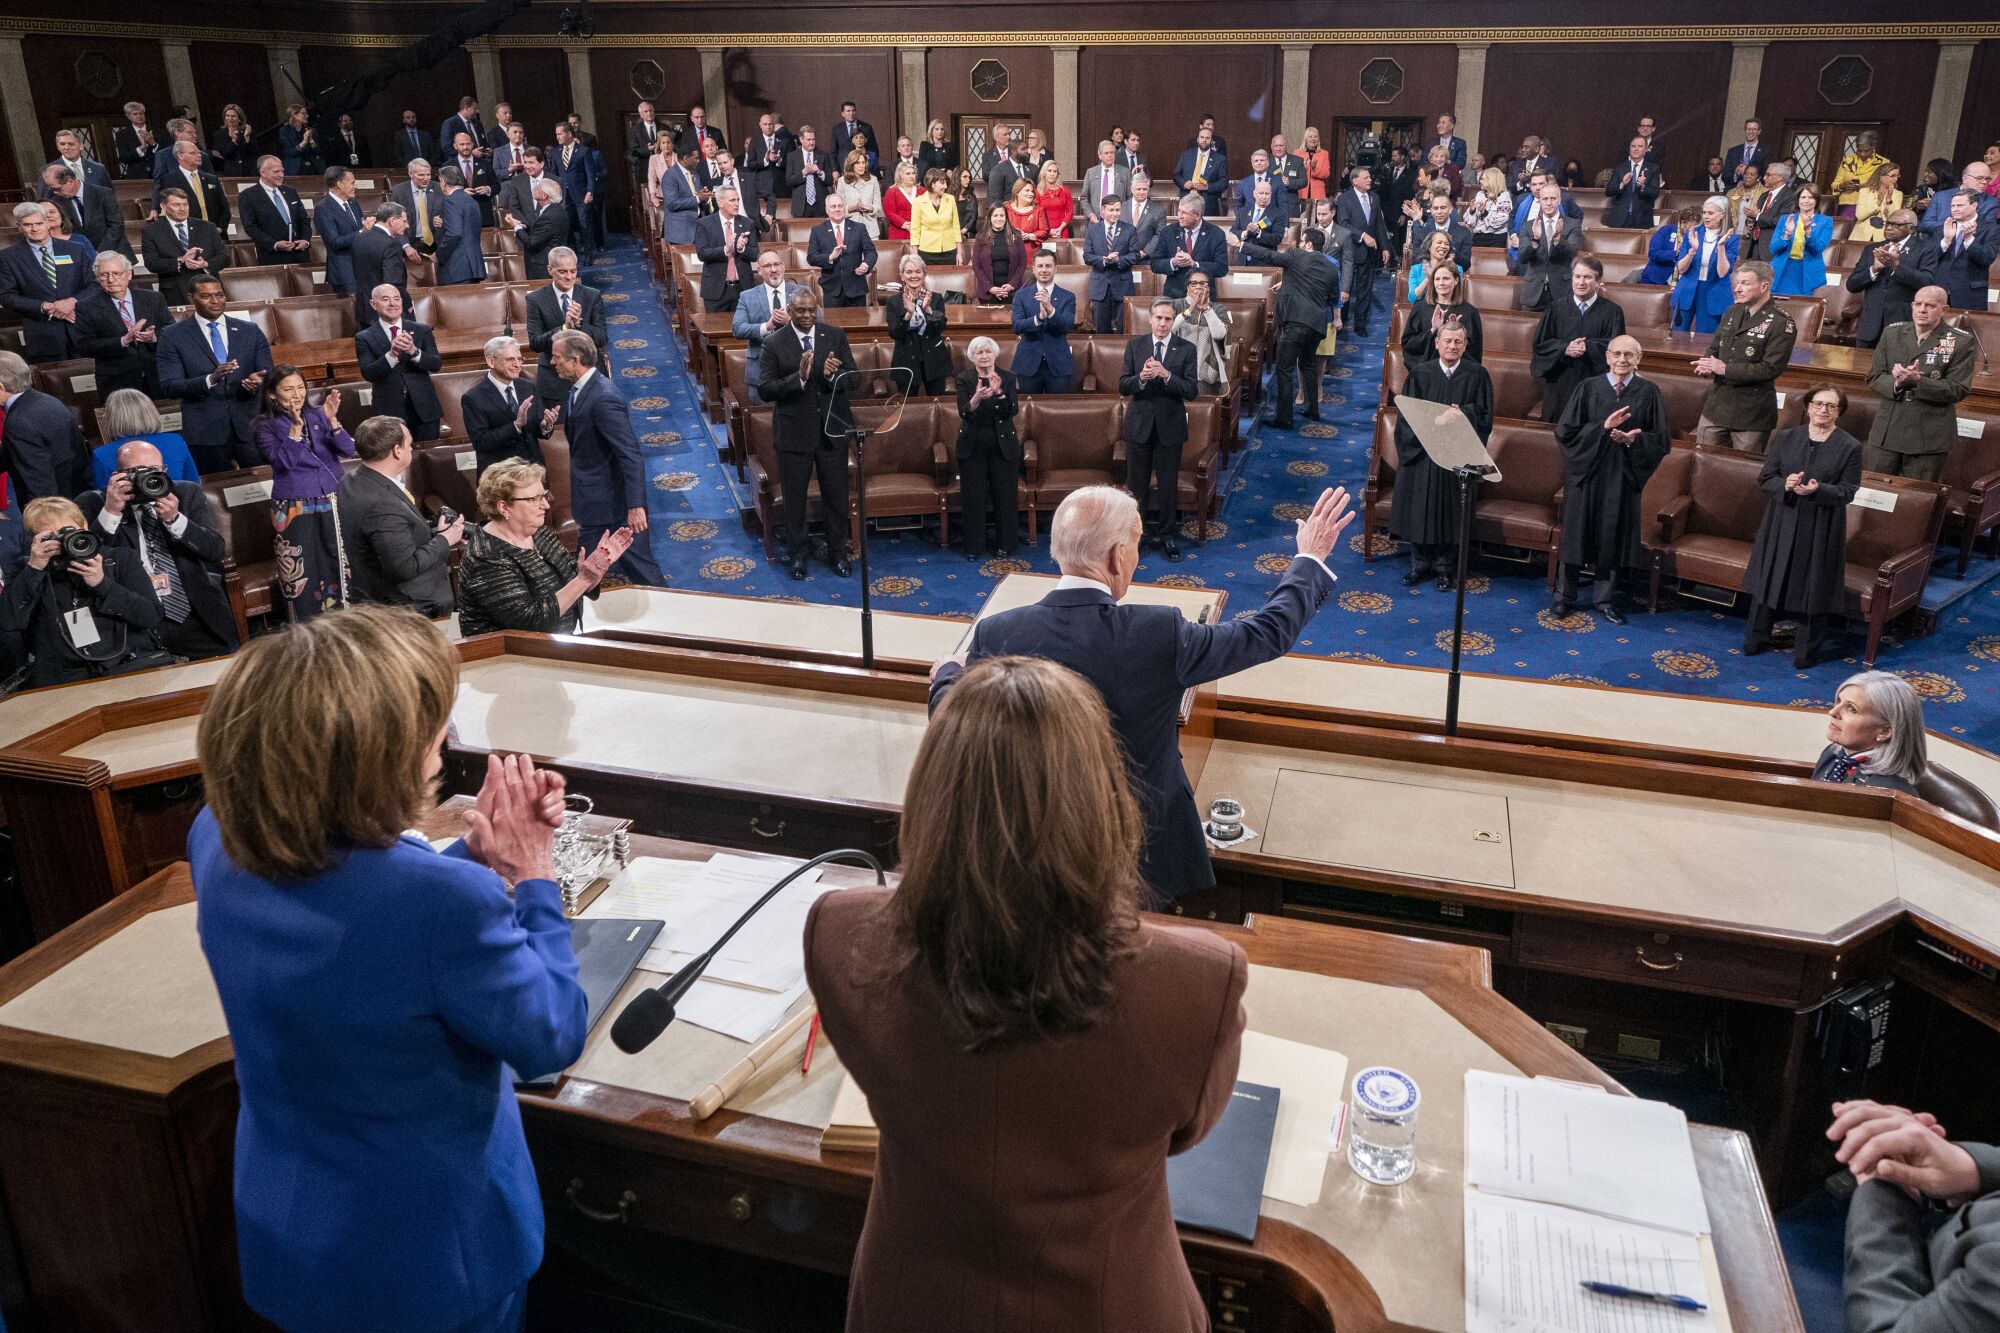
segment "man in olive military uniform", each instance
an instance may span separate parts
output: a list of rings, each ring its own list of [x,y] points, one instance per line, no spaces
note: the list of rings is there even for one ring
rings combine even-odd
[[[1701,444],[1726,444],[1735,449],[1761,454],[1779,416],[1774,382],[1786,367],[1797,337],[1794,321],[1771,297],[1772,271],[1768,264],[1753,259],[1738,264],[1730,277],[1736,303],[1722,316],[1706,355],[1692,364],[1694,374],[1713,376],[1714,382],[1704,402],[1694,438]]]
[[[1934,482],[1940,480],[1957,435],[1956,404],[1967,395],[1971,384],[1975,348],[1973,338],[1942,321],[1949,297],[1944,287],[1933,285],[1922,288],[1912,297],[1911,320],[1886,326],[1876,344],[1867,384],[1881,400],[1864,453],[1863,464],[1868,470]]]

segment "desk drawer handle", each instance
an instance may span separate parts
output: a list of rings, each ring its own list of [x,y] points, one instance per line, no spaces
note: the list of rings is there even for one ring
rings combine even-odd
[[[785,821],[781,818],[774,829],[767,829],[761,825],[762,815],[753,815],[750,825],[752,832],[761,838],[774,839],[783,836],[785,828]]]
[[[725,1205],[725,1214],[731,1220],[739,1223],[748,1221],[753,1213],[753,1205],[750,1195],[747,1191],[737,1193]]]
[[[1677,951],[1673,955],[1673,961],[1669,963],[1656,962],[1646,957],[1644,945],[1635,947],[1636,958],[1640,964],[1650,970],[1661,972],[1673,971],[1679,968],[1684,960],[1683,954]]]
[[[612,1209],[599,1209],[586,1204],[582,1198],[584,1183],[581,1178],[573,1178],[566,1189],[566,1198],[575,1210],[587,1218],[596,1222],[620,1224],[627,1222],[630,1207],[637,1202],[637,1195],[629,1189],[623,1192],[616,1207]]]

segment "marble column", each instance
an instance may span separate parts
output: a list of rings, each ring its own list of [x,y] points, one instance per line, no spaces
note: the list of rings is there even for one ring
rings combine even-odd
[[[1956,162],[1956,149],[1969,81],[1969,70],[1976,44],[1967,40],[1939,42],[1938,61],[1932,87],[1922,151],[1917,161],[1924,163],[1941,156]]]
[[[899,47],[899,79],[901,110],[901,132],[915,143],[923,142],[930,117],[927,82],[927,49],[920,46]]]
[[[1715,150],[1719,154],[1726,154],[1728,149],[1743,141],[1742,134],[1744,122],[1755,117],[1766,44],[1757,42],[1732,42],[1732,60],[1724,112],[1721,141]],[[1762,137],[1762,142],[1776,144],[1776,134],[1767,132]]]
[[[489,126],[494,124],[493,109],[498,103],[505,100],[498,49],[490,37],[479,37],[466,42],[466,49],[471,59],[474,82],[473,95],[478,99],[484,122]]]
[[[702,75],[703,102],[707,123],[719,132],[725,144],[730,143],[731,128],[728,121],[723,49],[719,47],[701,47],[699,51]]]
[[[190,46],[185,42],[161,41],[163,63],[168,83],[170,99],[176,104],[187,107],[204,130],[204,138],[222,123],[219,109],[212,126],[203,114],[197,85],[191,63]]]
[[[10,143],[22,182],[32,189],[42,166],[54,156],[53,145],[41,145],[37,131],[37,120],[29,76],[25,63],[21,34],[0,32],[0,109],[8,126]],[[97,146],[100,156],[107,159],[111,156],[109,144]]]
[[[1454,111],[1457,121],[1457,135],[1466,141],[1468,155],[1485,151],[1480,138],[1482,130],[1482,114],[1488,45],[1483,43],[1460,43],[1458,47],[1458,59]]]
[[[1059,45],[1053,47],[1054,156],[1071,178],[1080,178],[1083,168],[1079,163],[1079,47],[1075,45]]]
[[[1310,44],[1287,44],[1282,47],[1281,101],[1279,119],[1273,130],[1284,134],[1295,151],[1309,121],[1309,93],[1311,48]]]
[[[305,99],[298,48],[272,45],[266,48],[277,118],[282,123],[284,108],[293,103],[302,103]],[[204,134],[212,127],[203,126]]]

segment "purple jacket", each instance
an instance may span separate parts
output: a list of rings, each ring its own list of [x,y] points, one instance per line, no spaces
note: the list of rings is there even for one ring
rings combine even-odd
[[[290,436],[290,423],[282,417],[261,416],[256,423],[256,441],[271,464],[273,475],[272,497],[275,501],[330,496],[338,490],[344,473],[339,458],[354,456],[355,448],[351,436],[334,421],[330,421],[319,407],[308,405],[304,411],[304,431],[301,439],[293,441]]]

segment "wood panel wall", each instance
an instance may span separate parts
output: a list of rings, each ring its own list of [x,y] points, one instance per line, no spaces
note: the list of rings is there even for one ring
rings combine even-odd
[[[571,93],[567,60],[559,49],[509,49],[499,52],[502,88],[514,119],[524,126],[528,144],[546,146],[553,140],[553,125],[570,110]],[[490,107],[482,107],[483,120],[490,126],[497,123]]]
[[[1473,149],[1489,153],[1517,150],[1526,134],[1537,133],[1552,142],[1558,160],[1579,159],[1588,177],[1626,158],[1627,146],[1640,117],[1651,114],[1665,146],[1665,169],[1670,184],[1677,187],[1702,168],[1724,138],[1722,122],[1732,51],[1723,42],[1678,45],[1495,44],[1488,50],[1481,141]]]
[[[753,127],[760,113],[774,108],[783,112],[786,126],[795,132],[809,124],[818,132],[820,148],[829,148],[827,129],[838,118],[841,101],[856,101],[858,117],[872,126],[884,151],[890,151],[900,123],[898,57],[893,47],[878,48],[734,48],[724,53],[728,116],[732,137],[739,139]]]
[[[1242,174],[1252,148],[1265,145],[1275,131],[1281,100],[1282,51],[1274,46],[1128,47],[1083,47],[1079,57],[1079,137],[1091,151],[1115,124],[1139,131],[1153,179],[1165,182],[1173,172],[1178,156],[1191,140],[1201,115],[1212,114],[1226,143],[1231,174]],[[1154,198],[1165,198],[1169,191],[1156,185]]]
[[[53,136],[58,129],[75,119],[108,117],[113,123],[123,123],[123,104],[136,99],[149,107],[149,120],[163,143],[171,101],[161,48],[155,40],[141,39],[30,35],[23,39],[23,57],[30,73],[38,123],[38,139],[44,150],[43,162],[53,157]],[[121,78],[117,90],[106,96],[93,95],[80,85],[76,72],[78,61],[91,53],[101,54],[117,65]],[[110,157],[110,145],[99,144],[99,157]]]
[[[1366,45],[1318,45],[1311,53],[1308,111],[1311,122],[1320,128],[1323,144],[1339,142],[1329,134],[1333,122],[1346,118],[1420,118],[1428,133],[1438,114],[1454,110],[1458,64],[1456,46],[1440,44]],[[1383,58],[1394,59],[1404,73],[1404,87],[1397,97],[1384,104],[1371,103],[1361,94],[1360,73],[1371,61]],[[1302,127],[1284,126],[1295,148]]]
[[[1781,144],[1786,122],[1882,121],[1881,152],[1906,167],[1921,154],[1938,52],[1934,42],[1774,42],[1766,48],[1757,107],[1766,138]],[[1873,71],[1872,89],[1858,102],[1849,106],[1829,106],[1819,93],[1819,72],[1831,59],[1856,53],[1869,61]]]
[[[190,61],[202,102],[204,143],[221,128],[223,107],[232,102],[241,106],[253,130],[261,132],[279,124],[281,106],[273,90],[269,63],[265,48],[253,43],[198,42],[190,44]],[[288,87],[284,102],[294,100]]]
[[[978,47],[931,48],[926,57],[927,120],[933,117],[943,120],[949,138],[955,114],[1023,116],[1053,141],[1054,93],[1054,56],[1048,47]],[[1001,60],[1009,73],[1008,95],[992,103],[973,95],[970,84],[971,69],[980,61],[989,58]],[[1078,126],[1083,155],[1093,163],[1096,142],[1104,136],[1104,128],[1085,121]]]
[[[2000,141],[2000,39],[1979,43],[1972,62],[1966,103],[1953,160],[1956,167],[1982,155],[1987,146]]]
[[[367,146],[379,156],[401,123],[402,110],[414,110],[419,125],[434,137],[441,123],[456,110],[458,98],[473,93],[474,83],[469,53],[459,49],[428,70],[398,76],[354,113],[357,130]],[[302,80],[309,95],[316,96],[338,82],[370,69],[380,61],[383,53],[375,50],[324,46],[301,46],[299,53]]]

